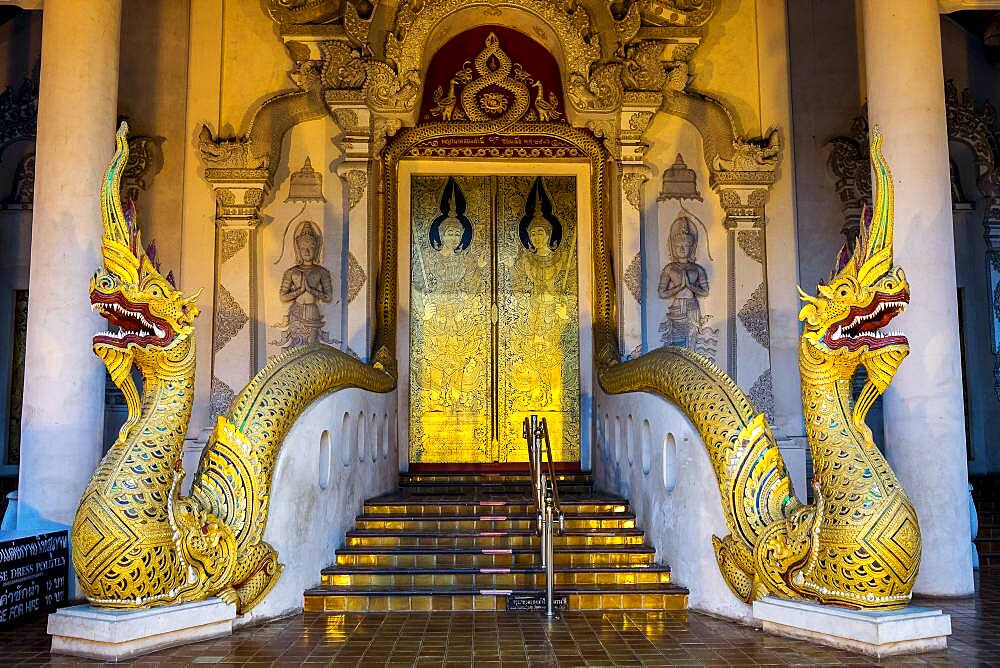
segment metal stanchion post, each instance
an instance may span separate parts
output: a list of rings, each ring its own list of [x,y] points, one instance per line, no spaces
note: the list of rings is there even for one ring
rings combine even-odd
[[[553,502],[551,494],[547,493],[545,500],[545,532],[546,537],[545,544],[546,591],[547,617],[551,619],[554,615],[553,605],[554,583],[554,559],[553,536]]]

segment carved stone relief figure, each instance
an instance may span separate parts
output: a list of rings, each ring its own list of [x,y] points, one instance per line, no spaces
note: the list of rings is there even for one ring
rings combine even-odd
[[[708,296],[710,287],[706,269],[695,260],[699,236],[695,222],[682,210],[671,226],[668,241],[671,260],[661,270],[657,295],[666,302],[665,317],[659,327],[663,345],[689,348],[713,358],[717,348],[718,331],[707,326],[710,316],[702,314],[700,300]]]
[[[333,295],[331,274],[320,262],[320,254],[323,244],[322,234],[314,222],[305,220],[297,226],[294,236],[294,248],[297,263],[283,273],[280,290],[280,299],[289,304],[286,320],[281,326],[284,331],[284,339],[273,343],[287,350],[302,345],[321,341],[330,343],[327,332],[323,331],[325,321],[320,311],[320,303],[330,303]]]

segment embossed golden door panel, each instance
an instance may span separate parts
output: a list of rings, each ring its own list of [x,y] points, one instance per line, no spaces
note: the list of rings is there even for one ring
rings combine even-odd
[[[579,317],[578,300],[576,182],[571,176],[413,176],[411,182],[410,405],[410,461],[418,463],[500,463],[528,461],[520,426],[524,416],[535,412],[548,418],[555,460],[572,462],[579,461]]]

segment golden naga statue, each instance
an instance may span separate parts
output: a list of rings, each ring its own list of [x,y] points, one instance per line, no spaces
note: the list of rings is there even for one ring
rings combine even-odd
[[[791,482],[769,426],[734,382],[706,358],[683,349],[663,348],[620,365],[608,355],[606,345],[599,378],[608,393],[652,392],[680,406],[704,439],[719,485],[722,504],[730,535],[713,540],[720,569],[731,590],[746,603],[769,594],[863,609],[894,609],[908,604],[922,553],[917,515],[890,466],[875,445],[864,419],[876,398],[885,391],[909,349],[906,336],[885,328],[909,303],[908,283],[901,268],[893,265],[893,188],[889,170],[881,152],[882,138],[876,128],[871,141],[871,157],[876,176],[873,218],[859,239],[852,256],[842,251],[837,273],[812,296],[799,291],[805,303],[798,317],[805,323],[798,350],[806,428],[814,466],[814,504],[806,505],[794,496]],[[850,381],[861,364],[867,369],[868,381],[855,402]]]
[[[108,319],[110,329],[95,336],[93,348],[126,398],[129,416],[116,441],[99,465],[83,495],[72,528],[72,557],[83,591],[95,607],[138,608],[200,600],[213,595],[236,604],[240,615],[253,608],[276,583],[282,569],[274,549],[263,540],[268,514],[273,467],[286,434],[302,411],[324,394],[351,386],[384,393],[395,385],[390,375],[322,343],[298,347],[271,360],[236,398],[227,415],[219,418],[205,449],[189,495],[181,495],[181,451],[192,409],[195,365],[194,321],[197,295],[185,296],[163,277],[142,248],[137,223],[124,213],[120,199],[120,178],[128,157],[127,128],[123,122],[116,135],[117,150],[102,184],[103,265],[89,285],[92,308]],[[131,377],[133,363],[143,376],[141,398]]]

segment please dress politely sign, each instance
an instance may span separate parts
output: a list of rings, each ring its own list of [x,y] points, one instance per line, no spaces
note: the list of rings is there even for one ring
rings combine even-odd
[[[9,628],[37,614],[51,611],[66,602],[68,587],[68,532],[64,530],[44,534],[0,541],[0,628]]]

